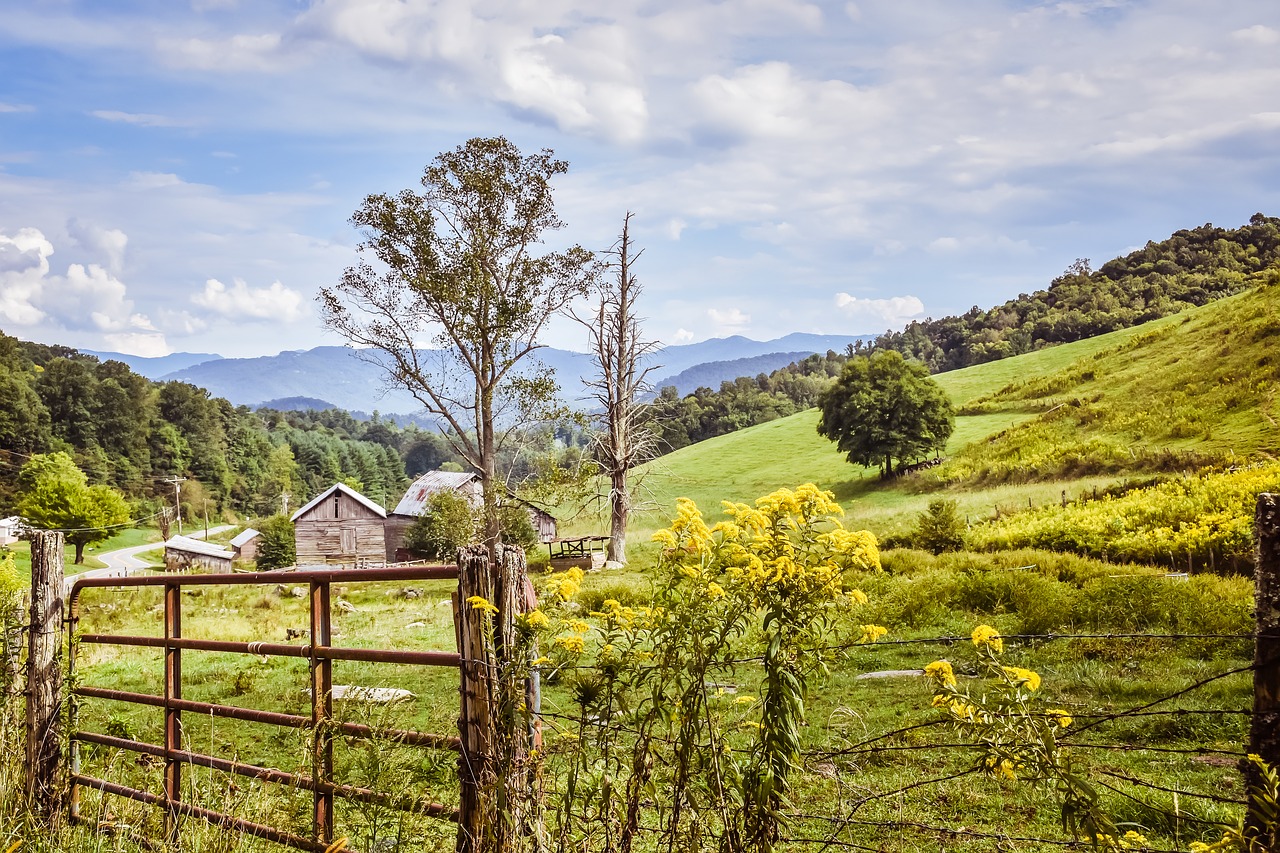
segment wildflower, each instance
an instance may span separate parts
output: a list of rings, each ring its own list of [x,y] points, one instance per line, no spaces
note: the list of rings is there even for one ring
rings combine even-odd
[[[1003,652],[1003,640],[995,629],[987,625],[980,625],[974,629],[972,636],[972,641],[974,645],[980,649],[985,647],[990,649],[997,654]]]
[[[712,600],[717,600],[726,596],[726,594],[724,589],[718,584],[714,582],[709,582],[707,586],[707,596]]]
[[[687,565],[683,565],[679,569],[680,574],[691,579],[696,579],[700,576],[700,572],[697,569]]]
[[[863,605],[867,604],[869,600],[866,594],[860,590],[855,589],[851,589],[846,592],[846,595],[852,604],[857,605]]]
[[[1120,840],[1121,847],[1127,849],[1139,849],[1148,846],[1148,838],[1133,830],[1128,830]]]
[[[580,620],[575,620],[570,623],[570,630],[576,634],[583,635],[589,633],[591,629],[590,623]]]
[[[882,626],[870,624],[861,626],[861,630],[862,634],[859,642],[864,643],[874,643],[880,638],[888,633],[888,629]]]
[[[482,611],[491,614],[498,614],[498,608],[482,596],[475,595],[466,599],[467,604],[471,605],[473,609]]]
[[[549,617],[541,611],[536,609],[517,617],[517,621],[521,628],[532,631],[542,629],[548,627],[550,623]]]
[[[755,697],[743,695],[735,698],[735,704],[744,705],[754,704],[755,700]]]
[[[1062,709],[1047,709],[1046,714],[1053,719],[1055,724],[1064,729],[1068,728],[1072,724],[1073,719],[1067,711]]]
[[[1016,667],[1001,667],[1007,677],[1017,685],[1025,684],[1028,691],[1032,692],[1037,691],[1041,683],[1041,679],[1038,673],[1027,669]]]
[[[555,639],[554,645],[572,653],[580,654],[584,651],[585,645],[582,635],[576,634],[569,635],[563,635]]]
[[[928,677],[932,679],[941,686],[953,686],[957,683],[952,666],[947,660],[938,660],[927,665],[924,670],[924,674]]]
[[[531,662],[531,666],[538,666],[552,662],[551,659],[545,656],[540,656]]]

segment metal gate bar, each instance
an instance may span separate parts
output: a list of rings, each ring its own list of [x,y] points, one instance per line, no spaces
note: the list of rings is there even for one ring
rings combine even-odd
[[[74,697],[108,699],[164,709],[164,742],[162,746],[76,730],[77,708],[73,700],[70,716],[73,746],[70,802],[73,819],[79,820],[79,787],[90,788],[165,808],[166,841],[177,843],[180,818],[192,816],[287,846],[310,851],[323,850],[333,842],[335,796],[456,821],[456,811],[422,797],[395,796],[333,781],[333,742],[336,734],[362,738],[379,737],[402,744],[457,751],[462,749],[461,738],[404,730],[376,730],[366,725],[337,721],[333,717],[333,661],[340,660],[462,668],[462,655],[453,652],[342,648],[331,646],[331,583],[458,579],[458,567],[417,565],[378,569],[259,572],[237,574],[165,575],[80,579],[73,584],[68,601],[68,623],[73,640],[68,664],[73,672],[78,643],[107,644],[164,649],[164,693],[160,696],[93,687],[76,687],[71,692]],[[282,582],[308,583],[310,643],[306,645],[190,639],[181,637],[181,591],[183,586],[278,584]],[[308,661],[312,714],[304,716],[193,701],[183,698],[181,655],[183,649],[300,658]],[[310,791],[313,796],[312,833],[310,839],[182,802],[182,766],[200,766]],[[313,731],[310,777],[182,750],[182,711]],[[114,588],[164,586],[164,637],[94,634],[75,637],[80,617],[80,594],[84,588]],[[77,745],[89,743],[153,755],[164,759],[164,796],[81,774]]]

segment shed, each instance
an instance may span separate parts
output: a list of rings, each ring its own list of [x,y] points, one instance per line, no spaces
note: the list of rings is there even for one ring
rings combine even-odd
[[[247,562],[256,560],[256,554],[260,533],[253,528],[247,528],[230,541],[230,545],[235,554],[235,560]]]
[[[18,516],[13,516],[0,519],[0,545],[7,545],[17,541],[22,527],[22,519]]]
[[[386,524],[386,558],[389,562],[396,559],[396,552],[403,547],[405,533],[415,520],[424,514],[429,499],[436,493],[452,490],[464,495],[473,508],[478,511],[482,507],[483,493],[481,479],[477,474],[439,471],[430,471],[419,476],[409,487],[404,496],[388,516]],[[556,537],[557,520],[544,510],[517,497],[508,491],[504,500],[518,504],[525,508],[541,542],[548,542]]]
[[[228,573],[232,571],[233,551],[208,542],[178,535],[165,542],[165,570],[170,571],[180,571],[201,570],[216,573]]]
[[[385,534],[386,512],[381,506],[342,483],[337,483],[297,510],[291,518],[295,526],[297,561],[300,565],[308,563],[361,567],[384,563],[386,557]]]

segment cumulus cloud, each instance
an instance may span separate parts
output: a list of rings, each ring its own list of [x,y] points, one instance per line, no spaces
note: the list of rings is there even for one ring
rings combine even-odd
[[[203,291],[192,297],[192,302],[222,316],[293,322],[304,316],[303,297],[299,292],[285,287],[279,280],[264,288],[251,288],[242,279],[234,279],[230,287],[216,279],[208,279]]]
[[[855,297],[845,292],[838,292],[835,297],[835,304],[845,317],[852,321],[857,330],[869,332],[898,327],[910,320],[923,317],[924,304],[918,297],[910,295],[893,297],[885,299],[868,299]]]
[[[1261,24],[1257,24],[1250,27],[1237,30],[1231,34],[1238,40],[1264,46],[1269,46],[1280,44],[1280,31]]]
[[[679,328],[671,335],[671,339],[668,343],[672,345],[681,345],[693,342],[695,337],[693,332],[683,328]]]
[[[89,251],[106,257],[108,268],[118,274],[123,267],[124,255],[128,242],[127,234],[118,229],[107,229],[96,224],[73,218],[67,224],[68,233],[79,245]]]
[[[99,264],[71,263],[63,275],[53,274],[48,260],[54,252],[53,244],[36,228],[23,228],[12,237],[0,233],[0,318],[20,326],[33,327],[39,325],[54,330],[96,334],[99,340],[116,339],[131,343],[133,353],[139,348],[153,352],[167,347],[163,336],[146,315],[136,311],[124,283]],[[122,247],[122,233],[105,231],[108,248],[115,241]]]

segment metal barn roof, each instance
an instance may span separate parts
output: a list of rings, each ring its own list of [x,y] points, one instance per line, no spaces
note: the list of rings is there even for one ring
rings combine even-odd
[[[355,500],[381,517],[385,518],[387,514],[384,508],[358,492],[342,483],[337,483],[313,499],[294,513],[291,517],[291,521],[295,521],[328,497],[339,491]]]
[[[254,538],[260,535],[259,531],[251,528],[247,528],[230,541],[230,545],[235,548],[241,547]]]
[[[409,487],[406,493],[393,510],[393,514],[405,516],[419,516],[423,514],[427,500],[435,493],[456,490],[479,478],[475,473],[436,471],[427,472],[419,476]]]
[[[230,559],[234,557],[234,553],[218,545],[176,534],[163,544],[167,550],[172,549],[178,551],[206,556]]]

